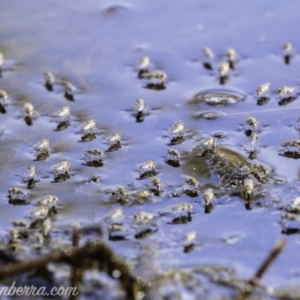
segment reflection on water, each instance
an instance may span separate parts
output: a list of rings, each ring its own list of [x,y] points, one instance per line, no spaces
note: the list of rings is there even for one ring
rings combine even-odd
[[[13,219],[29,219],[28,212],[19,203],[34,207],[35,200],[49,194],[57,196],[62,205],[57,207],[57,214],[46,216],[60,232],[46,248],[66,243],[63,230],[75,221],[83,224],[100,223],[113,250],[135,266],[141,253],[136,245],[159,244],[155,258],[165,270],[191,266],[200,267],[205,263],[235,266],[239,275],[248,278],[275,240],[283,233],[291,233],[287,247],[266,276],[265,284],[287,283],[289,272],[299,262],[296,254],[299,222],[281,218],[281,211],[299,194],[297,161],[300,149],[280,149],[280,142],[299,138],[299,131],[293,124],[298,121],[299,99],[295,96],[278,98],[277,90],[284,85],[293,86],[298,94],[298,81],[299,60],[297,49],[291,54],[284,52],[281,47],[289,41],[297,45],[295,30],[299,25],[297,12],[298,2],[292,0],[288,6],[279,1],[252,2],[241,5],[235,0],[231,0],[225,5],[219,1],[187,2],[165,0],[159,3],[130,0],[121,4],[103,4],[90,0],[83,5],[81,1],[68,1],[54,5],[54,1],[32,2],[5,1],[1,3],[0,51],[3,52],[4,62],[1,66],[0,88],[10,94],[10,102],[0,103],[0,162],[1,196],[0,223],[3,242]],[[256,133],[260,148],[246,136],[245,117],[256,117],[262,128],[252,128]],[[35,166],[41,177],[38,182],[25,182],[18,176],[30,163]],[[122,205],[125,217],[122,223],[113,226],[103,221],[107,214]],[[131,221],[134,214],[141,211],[152,213],[156,216],[152,221],[136,229]],[[70,173],[49,174],[50,167],[64,160],[71,162]],[[175,215],[170,207],[185,202],[193,204],[193,213]],[[51,151],[32,153],[32,145],[44,139],[50,139]],[[6,199],[10,188],[28,190],[28,199]],[[82,164],[82,158],[89,149],[97,149],[105,154],[103,159],[91,159]],[[24,103],[31,103],[39,113],[38,119],[28,115],[19,117]],[[241,196],[245,191],[244,181],[249,178],[254,181],[252,201],[247,201]],[[211,187],[216,195],[216,201],[209,207],[203,203],[203,192]],[[192,230],[197,232],[197,239],[185,249],[180,238]],[[98,132],[89,129],[80,136],[78,129],[86,120],[95,120]],[[143,98],[151,110],[131,112],[137,100]],[[144,56],[149,56],[151,63],[142,73],[135,65]],[[256,87],[270,81],[270,94],[257,96]],[[135,166],[143,161],[156,163],[155,168],[146,168],[140,175]],[[107,145],[106,137],[119,132],[123,140]],[[208,45],[215,55],[205,61],[200,50]],[[199,142],[216,137],[216,147],[199,146]],[[165,157],[170,145],[180,154],[180,158]],[[230,245],[223,240],[230,236],[240,236],[240,240]],[[193,177],[200,185],[190,185],[182,175]],[[68,106],[73,115],[61,116],[61,108]],[[227,49],[236,48],[236,59],[229,55]],[[56,78],[44,77],[44,72],[52,72]],[[229,62],[227,70],[219,66],[225,62]],[[119,194],[120,187],[124,187],[124,194]],[[198,295],[195,288],[190,297]],[[220,82],[220,76],[228,79]],[[225,292],[219,287],[220,295]]]

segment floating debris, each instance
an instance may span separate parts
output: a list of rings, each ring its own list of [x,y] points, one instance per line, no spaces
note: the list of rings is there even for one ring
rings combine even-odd
[[[53,91],[54,84],[56,83],[55,77],[54,77],[53,73],[52,73],[48,71],[46,72],[44,72],[45,86],[48,91]]]
[[[121,148],[121,135],[120,133],[116,133],[114,134],[113,134],[106,139],[106,142],[108,145],[109,146],[108,151],[115,151]]]

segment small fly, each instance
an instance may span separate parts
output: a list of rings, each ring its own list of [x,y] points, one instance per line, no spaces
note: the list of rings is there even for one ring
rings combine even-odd
[[[67,161],[63,161],[61,162],[50,167],[50,168],[55,176],[58,176],[62,174],[68,174],[69,169],[70,165],[71,164]]]
[[[47,90],[49,91],[53,91],[53,87],[56,81],[54,76],[52,72],[46,71],[48,72],[44,72],[44,76],[45,82],[44,84]]]
[[[68,121],[71,117],[70,111],[70,107],[68,106],[64,106],[54,112],[52,115],[55,121],[55,122],[59,123]]]

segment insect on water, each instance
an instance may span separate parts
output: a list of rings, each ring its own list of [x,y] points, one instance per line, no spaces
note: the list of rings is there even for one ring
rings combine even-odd
[[[168,148],[167,151],[166,163],[174,167],[179,167],[180,165],[180,152],[177,150],[172,148]]]
[[[102,150],[98,149],[91,149],[86,151],[85,158],[86,164],[89,166],[95,167],[99,167],[103,166],[103,162],[102,161],[104,154],[104,153]]]
[[[183,142],[185,138],[185,127],[183,122],[179,121],[180,122],[176,122],[174,125],[167,129],[167,133],[170,140],[171,144],[177,144]]]
[[[258,87],[256,91],[257,95],[257,97],[261,97],[263,95],[269,92],[270,90],[270,83],[264,83],[259,86]]]
[[[184,178],[185,184],[186,184],[192,189],[190,190],[184,189],[185,194],[190,195],[188,196],[194,197],[198,195],[197,190],[200,185],[199,183],[194,177],[186,175],[182,175],[180,176]]]
[[[136,165],[136,167],[138,170],[140,174],[140,179],[144,179],[149,177],[157,175],[156,174],[156,163],[153,161],[149,161]]]
[[[156,163],[153,161],[148,161],[137,165],[136,167],[137,167],[139,172],[143,173],[147,171],[155,171],[156,167]]]
[[[10,200],[18,200],[25,201],[28,195],[28,191],[20,188],[14,187],[9,189],[9,196]]]
[[[114,151],[119,149],[120,147],[121,149],[121,135],[120,133],[117,133],[113,134],[106,139],[106,144],[107,142],[109,149],[108,147],[108,151]]]
[[[43,139],[33,145],[33,147],[36,153],[36,160],[44,160],[49,157],[50,153],[50,146],[49,139]]]
[[[9,105],[8,104],[8,102],[10,98],[6,92],[7,91],[1,90],[0,91],[0,112],[3,114],[7,113],[6,112],[5,106]]]
[[[67,161],[63,161],[59,163],[51,166],[50,169],[51,169],[53,174],[56,176],[63,174],[68,174],[69,169],[70,165],[71,164]]]
[[[54,76],[52,72],[46,71],[48,72],[44,72],[44,78],[45,82],[44,84],[47,90],[49,91],[53,91],[53,87],[56,81]]]
[[[218,69],[219,73],[219,78],[220,84],[224,84],[228,81],[229,77],[228,76],[230,69],[230,64],[228,62],[224,62],[222,63],[221,63]]]
[[[70,107],[68,106],[64,106],[54,112],[52,115],[53,119],[54,117],[55,122],[60,123],[65,122],[71,119]]]
[[[145,104],[144,100],[140,98],[136,101],[133,109],[133,113],[135,117],[137,122],[143,122],[144,120],[145,115],[149,114],[148,113],[148,109],[149,109],[147,105]]]
[[[62,84],[64,88],[64,95],[67,100],[74,101],[75,94],[78,93],[77,88],[71,83],[67,81],[63,81]]]
[[[97,129],[96,126],[96,121],[95,119],[92,119],[88,120],[80,124],[78,127],[80,131],[83,135],[89,133],[93,133]]]
[[[50,208],[55,207],[56,203],[57,203],[58,199],[56,196],[52,195],[48,195],[44,197],[38,202],[39,205],[48,206],[48,208]]]

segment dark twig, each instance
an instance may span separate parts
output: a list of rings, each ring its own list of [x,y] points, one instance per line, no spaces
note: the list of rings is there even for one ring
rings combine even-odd
[[[96,268],[100,271],[104,271],[113,278],[114,271],[118,270],[121,274],[118,278],[127,297],[127,299],[137,299],[137,292],[143,288],[143,284],[132,275],[128,267],[124,262],[117,258],[110,248],[104,242],[90,242],[80,248],[69,250],[65,252],[61,250],[54,250],[49,254],[39,258],[21,262],[11,263],[1,266],[0,273],[0,280],[22,273],[30,271],[35,268],[43,267],[49,263],[65,263],[82,270],[87,269]]]
[[[267,257],[260,266],[253,277],[247,282],[246,287],[246,288],[240,291],[239,292],[236,298],[236,300],[244,300],[248,298],[253,291],[256,286],[258,285],[259,281],[267,270],[272,264],[275,260],[280,252],[282,251],[284,247],[286,242],[283,240],[278,240],[271,251]]]

